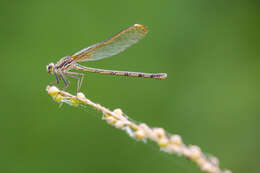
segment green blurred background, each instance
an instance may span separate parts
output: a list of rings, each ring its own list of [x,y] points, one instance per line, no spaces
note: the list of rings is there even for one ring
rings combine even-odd
[[[62,56],[70,55],[83,48],[103,40],[130,25],[138,23],[148,26],[150,32],[141,42],[124,52],[111,58],[83,64],[87,66],[109,69],[150,72],[168,72],[167,80],[138,79],[87,73],[82,91],[92,100],[112,109],[119,107],[132,118],[156,127],[160,126],[166,128],[169,132],[180,134],[186,144],[197,144],[207,153],[213,154],[219,158],[221,167],[230,169],[234,172],[246,172],[255,173],[260,171],[258,162],[259,150],[259,115],[260,29],[260,2],[253,0],[243,1],[173,0],[147,1],[136,0],[126,1],[119,0],[99,1],[90,0],[72,1],[58,1],[54,0],[38,1],[29,0],[19,1],[1,1],[0,10],[1,93],[0,126],[0,173],[42,173],[129,172],[141,173],[174,172],[201,172],[197,166],[184,158],[160,152],[157,146],[134,141],[122,132],[108,125],[100,119],[100,113],[88,108],[82,109],[65,105],[60,108],[45,91],[45,87],[55,79],[46,72],[46,65],[51,62],[57,62]],[[76,83],[72,82],[74,86],[68,91],[75,92]]]

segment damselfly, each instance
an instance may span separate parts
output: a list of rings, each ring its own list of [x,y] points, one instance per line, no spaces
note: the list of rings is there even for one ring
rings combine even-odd
[[[80,90],[84,76],[84,73],[71,72],[70,70],[74,69],[79,71],[90,72],[122,76],[141,77],[145,78],[164,79],[167,77],[167,73],[148,73],[136,72],[120,71],[99,69],[81,66],[78,62],[91,61],[99,60],[105,58],[115,55],[123,51],[127,48],[138,42],[140,40],[145,36],[147,32],[147,28],[143,25],[139,24],[134,25],[129,27],[102,42],[93,45],[89,47],[83,49],[76,53],[71,56],[64,57],[59,61],[55,64],[51,62],[47,67],[47,71],[51,74],[55,74],[56,78],[56,84],[58,84],[60,80],[64,80],[63,81],[65,85],[64,90],[69,86],[69,82],[66,77],[66,76],[74,78],[78,81],[77,88],[77,93]]]

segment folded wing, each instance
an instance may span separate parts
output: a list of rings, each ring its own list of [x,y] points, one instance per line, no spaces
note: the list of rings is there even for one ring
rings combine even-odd
[[[123,51],[127,48],[138,42],[140,40],[145,36],[147,32],[147,28],[143,25],[139,24],[135,24],[135,25],[129,27],[125,29],[111,37],[102,42],[96,44],[89,47],[85,48],[71,56],[75,61],[79,62],[88,61],[92,61],[101,59],[109,57],[117,54]]]

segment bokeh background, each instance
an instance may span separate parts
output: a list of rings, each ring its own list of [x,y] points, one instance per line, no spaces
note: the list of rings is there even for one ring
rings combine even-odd
[[[103,40],[130,25],[138,23],[148,26],[150,32],[143,40],[126,51],[114,57],[94,62],[83,63],[87,66],[110,69],[150,72],[168,72],[167,80],[138,79],[87,73],[82,90],[90,99],[111,109],[120,108],[132,118],[156,127],[160,126],[166,128],[169,132],[180,134],[186,144],[195,144],[200,146],[204,152],[215,155],[219,158],[221,167],[230,169],[234,172],[259,172],[259,117],[260,27],[260,2],[253,0],[241,1],[211,0],[162,0],[158,1],[138,0],[124,1],[120,0],[98,1],[91,0],[71,1],[66,0],[60,1],[56,0],[36,1],[31,0],[15,1],[0,0],[0,13],[1,90],[0,111],[0,173],[60,173],[111,172],[140,173],[175,172],[190,173],[201,172],[195,164],[181,157],[160,152],[156,145],[134,141],[125,134],[101,121],[101,114],[89,108],[82,109],[64,105],[60,108],[45,91],[45,87],[55,79],[46,72],[46,65],[51,62],[57,62],[62,56],[70,55],[83,48]],[[75,92],[75,81],[69,91]]]

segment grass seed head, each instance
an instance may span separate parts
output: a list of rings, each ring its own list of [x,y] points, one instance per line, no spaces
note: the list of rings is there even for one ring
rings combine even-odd
[[[60,91],[57,87],[53,86],[48,86],[47,89],[48,94],[53,96],[57,95]]]

